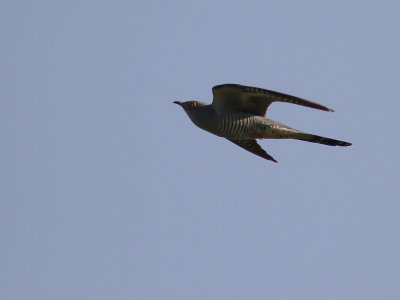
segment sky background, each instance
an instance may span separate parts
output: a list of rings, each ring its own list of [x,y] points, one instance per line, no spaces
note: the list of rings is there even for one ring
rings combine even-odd
[[[0,299],[161,299],[165,300],[244,299],[342,299],[400,299],[400,201],[399,80],[400,76],[399,1],[87,1],[4,1],[0,2]],[[266,161],[196,127],[174,101],[198,100],[212,102],[211,86],[224,83],[238,83],[284,92],[315,101],[334,109],[334,114],[289,104],[274,103],[269,109],[268,117],[304,131],[354,143],[353,147],[342,148],[289,140],[264,140],[259,143],[280,163]]]

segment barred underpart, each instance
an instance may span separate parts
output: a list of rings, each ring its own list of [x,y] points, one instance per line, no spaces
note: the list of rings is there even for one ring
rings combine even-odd
[[[217,135],[225,137],[231,139],[246,139],[252,137],[256,132],[260,130],[260,125],[267,126],[264,121],[266,119],[252,114],[238,111],[233,111],[229,110],[222,113],[217,114],[218,122]]]

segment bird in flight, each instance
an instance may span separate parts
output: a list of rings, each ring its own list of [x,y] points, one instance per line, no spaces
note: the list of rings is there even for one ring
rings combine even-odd
[[[286,102],[326,111],[331,112],[335,111],[317,103],[293,96],[260,88],[240,85],[236,84],[215,85],[212,90],[213,94],[213,103],[209,104],[194,100],[183,102],[178,101],[172,102],[181,106],[194,124],[204,130],[216,135],[227,139],[242,148],[265,159],[277,162],[274,158],[261,148],[255,139],[293,139],[323,144],[331,146],[351,146],[351,143],[315,135],[300,131],[278,122],[265,118],[266,113],[269,106],[272,102]]]

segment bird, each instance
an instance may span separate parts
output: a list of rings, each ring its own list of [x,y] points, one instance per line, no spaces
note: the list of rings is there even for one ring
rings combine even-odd
[[[297,130],[279,122],[264,117],[271,103],[276,102],[286,102],[330,112],[334,112],[332,109],[317,103],[297,97],[282,93],[260,88],[236,84],[223,84],[212,87],[213,98],[213,102],[210,104],[194,100],[181,102],[177,101],[172,102],[182,107],[193,123],[200,128],[213,134],[226,139],[240,147],[258,156],[270,161],[278,162],[270,155],[257,143],[256,139],[293,139],[333,146],[351,146],[351,143],[311,134]]]

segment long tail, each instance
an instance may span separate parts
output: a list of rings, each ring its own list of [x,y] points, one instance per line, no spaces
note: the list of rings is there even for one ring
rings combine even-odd
[[[351,146],[352,144],[347,142],[328,138],[320,136],[310,134],[302,132],[298,132],[300,133],[292,134],[291,137],[298,140],[300,140],[316,143],[323,144],[331,146]]]

